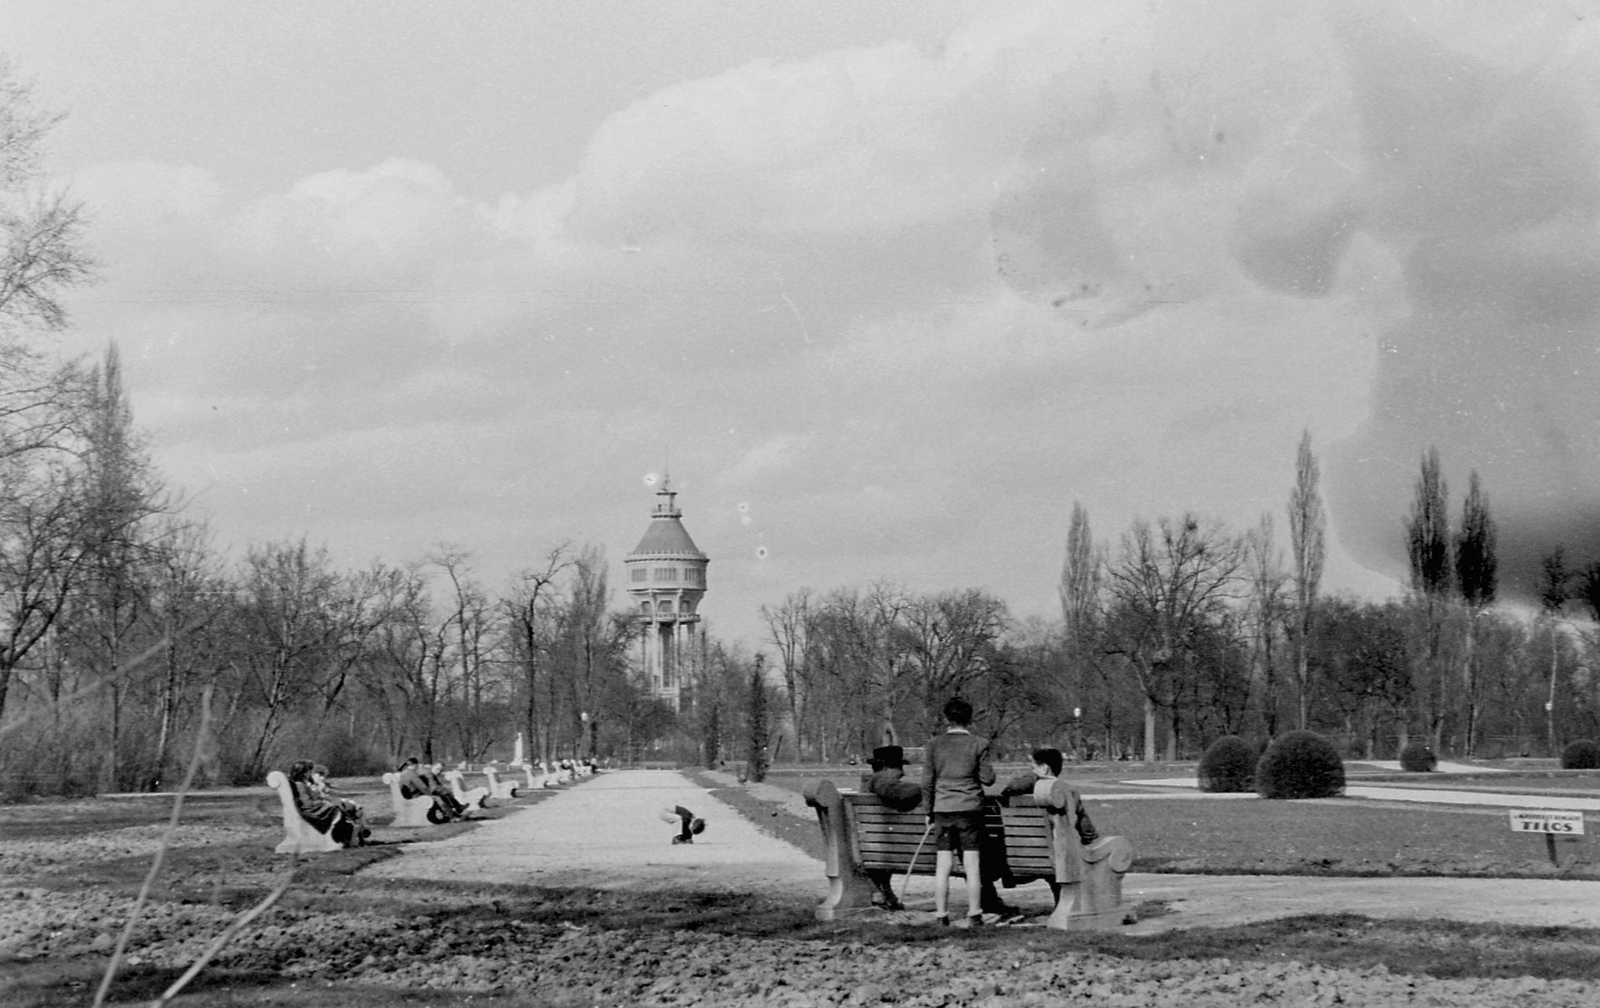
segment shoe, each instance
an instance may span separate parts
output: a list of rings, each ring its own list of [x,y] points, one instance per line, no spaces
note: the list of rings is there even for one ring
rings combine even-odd
[[[954,927],[961,929],[980,929],[993,923],[993,921],[985,918],[989,915],[979,914],[969,915],[954,923]]]
[[[941,914],[936,916],[935,920],[937,925],[943,927],[948,927],[951,923],[950,917],[946,914]]]
[[[1024,912],[1019,908],[1000,900],[997,900],[981,904],[982,912],[996,915],[1003,918],[1022,916]]]

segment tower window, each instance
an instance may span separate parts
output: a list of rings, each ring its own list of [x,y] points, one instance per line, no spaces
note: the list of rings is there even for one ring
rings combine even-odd
[[[634,567],[631,572],[631,580],[634,582],[643,582],[647,580],[648,574],[647,569],[642,567]]]
[[[698,568],[684,568],[685,581],[692,584],[703,584],[703,572]]]
[[[661,600],[657,609],[662,613],[672,613],[674,608],[674,603],[670,600]]]
[[[656,568],[654,580],[668,582],[676,582],[678,579],[678,568]]]

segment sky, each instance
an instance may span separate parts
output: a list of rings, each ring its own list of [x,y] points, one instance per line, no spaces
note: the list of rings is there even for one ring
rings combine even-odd
[[[669,471],[688,530],[712,560],[704,613],[712,634],[759,645],[761,608],[796,592],[888,582],[919,591],[982,586],[1023,615],[1053,616],[1067,522],[1081,502],[1097,537],[1113,543],[1133,520],[1194,513],[1244,531],[1270,513],[1284,542],[1297,443],[1310,431],[1330,520],[1326,591],[1387,598],[1407,580],[1401,528],[1423,452],[1438,447],[1454,512],[1476,470],[1500,529],[1503,594],[1514,595],[1558,541],[1578,563],[1600,558],[1600,4],[1589,0],[1199,0],[1003,2],[396,2],[0,2],[0,50],[65,119],[51,137],[47,169],[88,207],[101,282],[70,294],[69,354],[119,346],[131,401],[159,469],[234,556],[253,543],[305,536],[346,568],[419,559],[446,543],[469,551],[487,588],[502,587],[563,541],[603,545],[615,567],[645,532],[657,478]]]

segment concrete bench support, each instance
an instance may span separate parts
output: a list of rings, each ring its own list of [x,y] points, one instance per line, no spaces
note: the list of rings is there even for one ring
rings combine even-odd
[[[274,769],[266,778],[266,784],[276,790],[280,798],[285,838],[275,849],[277,853],[314,853],[339,850],[343,847],[329,833],[320,833],[301,816],[294,799],[292,786],[285,774]]]
[[[450,783],[453,795],[468,811],[482,809],[484,800],[489,797],[489,789],[481,787],[468,790],[464,789],[462,783],[462,772],[458,770],[452,770],[444,773],[444,779]]]
[[[494,766],[486,765],[482,771],[487,781],[490,798],[510,800],[516,797],[516,786],[514,780],[501,781]]]
[[[400,775],[396,773],[385,773],[381,779],[389,787],[394,816],[391,826],[407,828],[431,826],[426,814],[434,805],[434,799],[430,794],[411,798],[402,797],[400,782]]]

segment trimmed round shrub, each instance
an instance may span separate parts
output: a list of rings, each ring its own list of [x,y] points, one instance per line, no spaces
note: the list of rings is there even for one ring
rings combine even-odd
[[[1342,759],[1333,743],[1315,732],[1296,730],[1281,736],[1270,744],[1256,767],[1256,790],[1265,799],[1301,799],[1339,796],[1344,791],[1345,777]]]
[[[1217,793],[1251,792],[1254,788],[1254,780],[1258,754],[1254,746],[1237,736],[1229,735],[1218,738],[1204,752],[1198,766],[1199,787],[1203,792]]]
[[[1406,745],[1400,753],[1399,760],[1402,769],[1409,772],[1431,772],[1436,768],[1438,760],[1431,747],[1424,743],[1412,742]]]
[[[1563,750],[1561,756],[1561,768],[1566,769],[1600,769],[1600,742],[1590,739],[1581,739],[1569,743]]]

